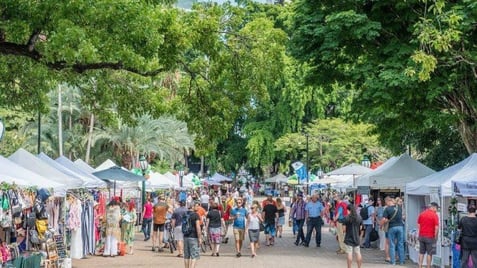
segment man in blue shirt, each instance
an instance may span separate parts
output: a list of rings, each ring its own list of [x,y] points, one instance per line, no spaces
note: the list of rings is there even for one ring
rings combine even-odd
[[[241,250],[243,242],[245,237],[245,233],[246,219],[248,215],[248,211],[243,207],[243,200],[240,196],[236,201],[237,206],[231,210],[231,213],[230,218],[233,219],[233,232],[235,240],[235,244],[237,253],[236,255],[237,257],[241,257]]]
[[[316,230],[316,234],[315,239],[317,247],[320,247],[321,241],[321,227],[323,223],[322,219],[322,215],[324,210],[324,207],[322,203],[319,199],[319,195],[315,194],[311,197],[311,201],[306,204],[305,209],[305,216],[307,227],[307,233],[304,246],[308,247],[310,242],[312,233],[314,228]]]

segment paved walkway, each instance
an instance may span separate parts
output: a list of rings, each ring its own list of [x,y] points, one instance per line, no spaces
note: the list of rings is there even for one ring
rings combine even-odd
[[[265,246],[263,233],[260,234],[261,241],[261,248],[257,251],[258,256],[252,260],[250,250],[247,243],[242,251],[242,258],[236,258],[235,253],[233,239],[230,229],[228,235],[230,239],[228,244],[222,244],[220,251],[220,257],[214,257],[210,256],[210,251],[201,255],[200,259],[197,263],[197,268],[214,267],[240,268],[244,267],[263,268],[292,268],[311,267],[317,265],[324,267],[346,267],[346,255],[338,255],[335,253],[337,249],[337,242],[334,236],[330,234],[326,225],[322,228],[322,244],[320,248],[316,248],[312,241],[309,248],[293,245],[295,240],[290,227],[286,226],[282,238],[277,238],[274,246],[271,247]],[[184,267],[182,258],[175,257],[177,253],[171,254],[167,251],[160,253],[151,251],[151,241],[144,242],[142,234],[138,233],[136,238],[134,255],[128,255],[121,257],[112,257],[91,256],[85,259],[77,260],[73,260],[73,268],[111,267],[118,268],[123,267]],[[362,267],[381,267],[392,266],[384,262],[384,253],[377,249],[365,250],[361,250],[363,257],[363,263]],[[401,267],[418,267],[407,259],[406,265]],[[353,267],[357,267],[356,263],[353,263]]]

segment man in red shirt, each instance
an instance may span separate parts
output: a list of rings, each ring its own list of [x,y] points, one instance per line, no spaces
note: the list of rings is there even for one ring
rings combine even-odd
[[[429,207],[419,215],[417,222],[419,238],[419,268],[421,268],[423,262],[424,256],[427,252],[427,267],[430,268],[431,266],[432,256],[436,251],[436,242],[438,234],[439,219],[436,213],[439,207],[436,202],[432,202]]]

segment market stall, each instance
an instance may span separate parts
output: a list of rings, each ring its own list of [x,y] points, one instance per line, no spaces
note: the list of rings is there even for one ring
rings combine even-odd
[[[452,182],[463,183],[471,182],[477,180],[477,154],[475,153],[458,163],[443,170],[422,178],[406,185],[406,218],[407,234],[409,249],[409,257],[415,262],[417,262],[418,255],[416,247],[417,236],[416,229],[417,223],[416,223],[419,213],[431,202],[436,202],[440,204],[441,210],[439,214],[440,218],[440,227],[437,253],[433,259],[433,263],[442,266],[449,265],[451,256],[452,238],[452,234],[456,227],[456,222],[457,204],[460,203],[466,204],[467,200],[456,199]],[[466,209],[462,206],[461,211]]]

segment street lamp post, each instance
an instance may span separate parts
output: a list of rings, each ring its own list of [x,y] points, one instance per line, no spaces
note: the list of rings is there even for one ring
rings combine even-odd
[[[361,165],[365,167],[370,168],[371,164],[371,162],[368,156],[366,155],[364,155],[362,160],[361,161]]]
[[[179,184],[182,189],[183,186],[183,180],[184,172],[183,167],[181,164],[179,167]]]
[[[306,190],[307,196],[309,193],[309,169],[310,171],[309,162],[309,134],[307,133],[305,133],[306,141],[306,170],[307,168],[306,177]]]
[[[5,130],[5,126],[2,119],[0,117],[0,141],[2,140]]]
[[[146,157],[143,155],[141,155],[139,159],[140,169],[141,167],[142,174],[144,177],[146,176],[146,172],[148,168],[148,163]],[[146,202],[145,185],[145,180],[143,180],[142,183],[141,196],[142,206],[143,208]]]

